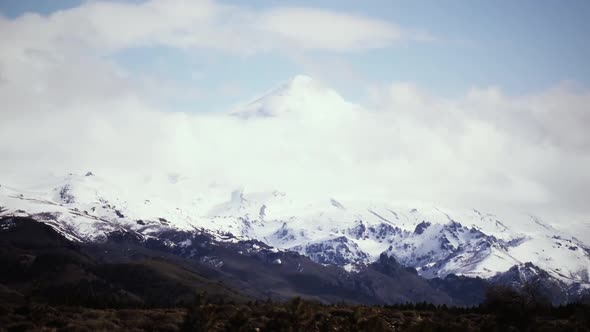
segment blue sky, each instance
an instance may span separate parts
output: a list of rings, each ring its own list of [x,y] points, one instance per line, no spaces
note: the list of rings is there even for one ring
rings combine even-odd
[[[429,41],[406,40],[375,49],[336,52],[316,51],[302,51],[295,55],[278,51],[264,52],[252,55],[239,55],[207,50],[186,50],[159,45],[153,46],[129,47],[108,55],[113,61],[131,73],[153,77],[184,87],[193,87],[199,91],[199,96],[169,100],[170,105],[185,110],[194,109],[194,104],[200,105],[199,109],[219,110],[249,99],[298,73],[307,73],[320,78],[343,93],[347,98],[356,101],[365,98],[365,86],[372,84],[388,84],[392,82],[412,82],[436,95],[445,96],[459,96],[472,87],[499,86],[507,95],[517,95],[542,90],[563,81],[573,81],[587,87],[590,82],[590,67],[586,64],[590,56],[590,2],[582,0],[560,1],[400,1],[383,0],[376,1],[331,0],[327,1],[290,1],[289,6],[313,7],[390,22],[402,28],[430,35],[435,40]],[[13,1],[1,0],[0,11],[13,20],[28,11],[46,15],[82,4],[80,0],[29,0]],[[263,10],[283,5],[283,1],[248,1],[250,10]],[[235,1],[222,1],[227,4],[243,6],[245,2]]]

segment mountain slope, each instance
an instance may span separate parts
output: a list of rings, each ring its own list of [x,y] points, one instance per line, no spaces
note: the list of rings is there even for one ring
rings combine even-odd
[[[44,191],[18,190],[4,186],[0,187],[0,215],[30,215],[53,226],[69,239],[77,241],[100,241],[112,232],[125,230],[139,233],[146,236],[165,228],[184,230],[206,229],[220,239],[256,239],[280,249],[297,251],[323,264],[333,264],[352,269],[376,260],[382,252],[387,252],[405,265],[415,267],[421,275],[428,277],[443,277],[449,273],[488,278],[515,265],[530,262],[566,282],[588,283],[589,248],[574,237],[555,230],[545,224],[539,218],[525,216],[516,220],[502,220],[498,217],[475,210],[468,211],[446,212],[437,208],[409,208],[387,204],[352,202],[342,202],[332,198],[324,201],[299,201],[284,193],[278,192],[246,194],[235,190],[228,201],[215,192],[204,200],[205,193],[188,194],[180,201],[165,201],[161,192],[152,198],[148,189],[139,191],[144,193],[141,197],[128,196],[104,179],[94,176],[81,176],[71,175],[54,182]],[[187,188],[178,183],[164,191],[178,197]]]
[[[110,234],[107,240],[101,243],[74,243],[57,233],[50,227],[27,217],[0,218],[0,262],[11,271],[2,275],[0,283],[16,294],[29,295],[36,299],[58,304],[77,304],[105,306],[175,305],[192,302],[198,294],[206,292],[212,301],[244,301],[248,299],[272,299],[284,300],[297,296],[331,303],[340,302],[375,304],[421,302],[455,304],[454,300],[446,294],[433,288],[413,271],[406,270],[390,259],[386,259],[380,265],[370,266],[357,273],[349,273],[335,266],[324,266],[296,253],[276,251],[257,241],[242,241],[234,243],[217,242],[211,235],[172,231],[164,232],[157,238],[141,238],[129,233]],[[169,246],[168,242],[184,238],[185,246]]]
[[[184,303],[192,303],[197,294],[207,292],[212,300],[224,300],[245,301],[247,297],[213,280],[209,279],[166,260],[146,257],[116,264],[103,262],[87,252],[83,244],[73,243],[56,232],[50,227],[29,218],[0,218],[0,260],[5,270],[0,279],[0,284],[22,296],[21,302],[26,297],[55,304],[105,306],[177,305]]]

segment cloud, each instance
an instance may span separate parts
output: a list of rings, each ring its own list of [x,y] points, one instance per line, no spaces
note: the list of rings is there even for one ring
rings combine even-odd
[[[0,124],[0,155],[4,156],[0,170],[4,183],[10,174],[29,175],[52,171],[59,174],[90,169],[101,175],[178,174],[196,179],[204,187],[214,183],[231,188],[243,187],[250,191],[281,190],[298,195],[396,201],[417,201],[432,202],[442,207],[483,208],[492,211],[513,211],[564,216],[587,215],[588,211],[590,152],[583,147],[589,138],[580,133],[588,123],[583,121],[564,131],[562,122],[543,115],[557,103],[564,104],[560,114],[567,119],[578,116],[579,109],[564,107],[579,104],[587,95],[587,91],[572,91],[556,93],[554,89],[526,96],[509,97],[494,89],[475,89],[458,98],[446,99],[434,96],[411,84],[396,83],[373,90],[373,103],[363,107],[345,102],[327,88],[308,91],[295,90],[296,98],[283,105],[283,94],[271,105],[280,111],[278,116],[241,119],[225,113],[193,114],[164,112],[140,100],[121,96],[108,101],[91,101],[86,112],[63,110],[25,116]],[[501,112],[501,116],[490,115],[486,112]],[[572,135],[568,130],[580,132]]]
[[[78,7],[44,16],[33,14],[26,14],[13,20],[5,19],[0,20],[0,33],[5,48],[54,50],[59,52],[89,50],[101,54],[108,54],[124,48],[159,45],[180,48],[217,50],[231,53],[250,54],[277,49],[295,49],[329,51],[344,51],[384,47],[405,39],[424,40],[421,36],[407,32],[392,23],[355,15],[345,14],[333,11],[301,7],[276,7],[269,10],[255,11],[245,7],[225,5],[206,0],[191,1],[175,0],[154,0],[140,3],[105,2],[101,1],[87,2]]]
[[[309,8],[279,8],[265,12],[261,17],[261,29],[266,31],[277,39],[293,45],[298,48],[305,49],[331,50],[336,51],[386,47],[394,43],[409,37],[402,29],[393,24],[363,17]]]
[[[299,7],[276,7],[266,10],[253,10],[247,7],[226,5],[212,1],[153,0],[137,3],[98,1],[84,2],[81,6],[44,15],[28,13],[14,19],[0,17],[0,83],[2,87],[0,94],[5,105],[4,117],[12,117],[19,113],[34,110],[63,109],[80,102],[79,109],[84,110],[88,100],[118,97],[161,100],[185,96],[197,96],[202,93],[193,88],[187,89],[161,77],[145,77],[129,75],[110,58],[121,51],[134,48],[160,46],[200,53],[222,52],[237,55],[247,55],[276,51],[294,57],[309,51],[342,52],[389,46],[399,41],[413,38],[413,35],[388,22],[333,11]],[[158,80],[158,87],[154,86],[153,81]]]
[[[471,90],[466,99],[468,106],[478,110],[478,114],[482,120],[492,121],[504,130],[526,139],[531,143],[553,145],[563,149],[587,151],[590,149],[590,137],[587,133],[587,129],[590,122],[590,112],[587,103],[590,97],[589,92],[570,83],[564,82],[549,89],[525,96],[514,98],[507,98],[498,88],[478,89]]]
[[[125,178],[139,173],[152,174],[178,173],[198,179],[204,186],[215,183],[252,190],[282,190],[295,193],[384,200],[413,200],[433,202],[442,206],[477,207],[550,213],[566,216],[590,214],[586,198],[590,196],[590,149],[589,120],[590,91],[564,83],[547,90],[519,96],[509,96],[496,87],[474,88],[457,98],[441,98],[409,82],[374,87],[370,92],[371,102],[362,106],[348,104],[337,97],[311,94],[302,98],[306,111],[273,118],[257,118],[246,121],[222,113],[194,114],[169,112],[160,102],[161,94],[173,94],[177,87],[145,81],[122,70],[108,58],[114,52],[131,47],[158,45],[202,51],[218,51],[241,54],[280,50],[344,52],[384,46],[415,37],[395,25],[362,17],[309,8],[278,8],[258,11],[206,1],[152,1],[136,4],[91,1],[79,7],[45,16],[30,14],[12,20],[0,19],[0,101],[0,179],[1,183],[46,172],[64,173],[87,170]]]
[[[447,99],[433,97],[412,84],[397,84],[372,90],[373,108],[381,110],[383,117],[389,117],[399,134],[400,149],[405,149],[404,154],[413,158],[411,178],[426,178],[425,183],[417,186],[424,190],[441,190],[437,195],[443,196],[449,193],[461,197],[455,200],[477,204],[490,204],[529,211],[538,210],[559,210],[563,213],[579,212],[588,213],[584,197],[590,195],[590,175],[584,170],[590,167],[590,136],[587,130],[590,126],[590,91],[564,84],[539,92],[518,96],[507,96],[497,88],[474,88],[457,98]]]

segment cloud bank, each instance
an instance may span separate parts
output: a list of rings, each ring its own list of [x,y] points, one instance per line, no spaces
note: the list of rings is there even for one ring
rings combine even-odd
[[[205,114],[172,112],[158,101],[158,90],[114,64],[108,56],[118,51],[139,46],[162,45],[175,48],[241,54],[275,51],[357,52],[419,37],[390,23],[352,15],[311,8],[279,8],[257,10],[205,1],[151,1],[139,4],[89,2],[77,8],[44,16],[29,14],[13,19],[0,18],[0,101],[0,183],[9,183],[17,178],[52,172],[58,174],[85,170],[122,177],[138,174],[179,174],[201,180],[204,186],[214,183],[251,190],[280,190],[312,195],[385,200],[425,201],[446,206],[471,207],[526,211],[570,218],[587,218],[590,212],[587,200],[590,195],[590,91],[567,83],[526,95],[510,96],[497,87],[475,88],[456,98],[441,98],[410,83],[371,86],[369,104],[351,105],[317,81],[293,96],[304,105],[280,116],[243,119],[224,113]]]

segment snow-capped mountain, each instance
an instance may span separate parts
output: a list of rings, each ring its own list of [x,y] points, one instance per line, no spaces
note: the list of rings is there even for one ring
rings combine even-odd
[[[491,278],[514,267],[529,263],[561,282],[590,287],[590,244],[580,241],[578,234],[570,234],[556,229],[538,216],[513,214],[504,216],[468,207],[461,210],[438,207],[429,204],[385,201],[377,197],[360,200],[326,196],[294,194],[277,190],[249,192],[212,182],[206,186],[198,176],[171,173],[125,176],[87,173],[53,177],[15,179],[10,183],[0,183],[0,215],[31,216],[50,225],[67,238],[76,241],[104,241],[112,232],[128,232],[143,238],[157,237],[160,232],[170,229],[206,231],[222,241],[255,239],[280,250],[295,251],[307,256],[317,263],[337,265],[350,271],[379,260],[383,252],[405,266],[414,268],[425,278],[444,277],[451,274],[473,277]],[[227,115],[245,121],[255,118],[283,117],[290,121],[324,121],[337,111],[340,117],[354,118],[356,106],[345,101],[334,91],[306,76],[299,76],[267,95]],[[578,229],[590,233],[590,228],[581,225]],[[180,246],[184,244],[170,242],[169,246]]]
[[[296,251],[319,263],[338,265],[350,270],[377,260],[384,251],[402,264],[415,268],[424,278],[443,277],[450,274],[489,278],[514,266],[530,262],[559,280],[570,283],[589,284],[590,249],[571,235],[555,230],[536,217],[523,216],[519,219],[506,219],[476,210],[451,211],[430,207],[409,207],[386,203],[345,202],[330,197],[322,201],[303,201],[282,192],[254,193],[250,194],[239,191],[227,192],[225,198],[213,189],[208,192],[193,192],[188,179],[155,188],[151,181],[136,184],[134,190],[124,190],[97,175],[69,175],[26,190],[17,189],[4,185],[0,186],[0,215],[12,215],[31,216],[52,226],[68,238],[77,241],[102,241],[111,232],[119,231],[132,232],[149,238],[170,227],[185,230],[205,230],[228,242],[238,239],[256,239],[278,249]]]
[[[337,112],[339,118],[347,114],[350,116],[358,106],[347,102],[334,90],[327,87],[320,82],[306,75],[298,75],[289,81],[280,85],[279,87],[243,106],[237,108],[230,113],[233,116],[243,119],[275,117],[309,118],[310,114],[314,121],[334,119],[333,114]]]

